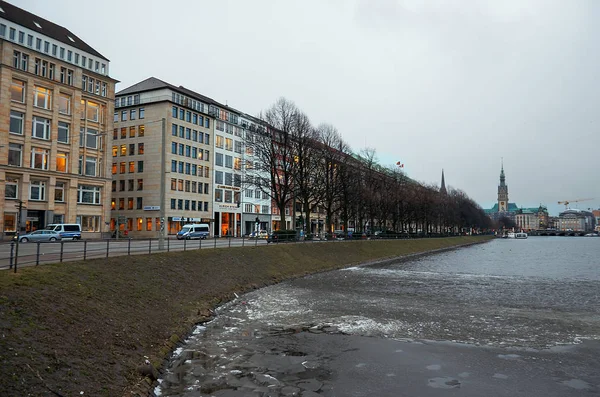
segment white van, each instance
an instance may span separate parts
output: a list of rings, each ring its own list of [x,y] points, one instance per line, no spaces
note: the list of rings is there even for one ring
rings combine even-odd
[[[209,224],[189,224],[183,226],[181,230],[176,235],[177,239],[205,239],[210,235],[209,228]]]
[[[62,238],[71,238],[74,240],[81,240],[81,228],[80,224],[49,224],[46,228],[46,230],[51,230],[56,232],[60,234]]]

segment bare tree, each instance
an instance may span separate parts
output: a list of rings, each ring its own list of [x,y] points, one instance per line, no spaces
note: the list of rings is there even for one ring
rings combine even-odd
[[[297,111],[293,117],[293,143],[295,167],[293,177],[295,198],[301,202],[302,206],[301,216],[303,220],[303,229],[309,219],[309,215],[318,197],[318,190],[316,182],[316,178],[319,158],[317,135],[315,130],[312,126],[308,117],[302,111]]]
[[[256,184],[259,189],[270,197],[278,208],[280,214],[281,228],[285,227],[285,210],[288,204],[292,201],[294,177],[296,170],[296,164],[294,160],[294,151],[293,132],[295,119],[298,109],[294,103],[282,97],[280,98],[268,109],[261,116],[266,124],[264,129],[254,134],[248,134],[246,140],[246,146],[250,147],[256,160],[256,164],[247,164],[247,177]]]
[[[323,206],[326,216],[325,224],[326,230],[330,231],[334,214],[338,213],[342,206],[342,187],[343,167],[349,155],[349,147],[343,140],[341,136],[335,127],[329,124],[320,124],[317,128],[317,137],[319,144],[320,155],[316,170],[315,187],[317,188],[316,192],[316,201]]]

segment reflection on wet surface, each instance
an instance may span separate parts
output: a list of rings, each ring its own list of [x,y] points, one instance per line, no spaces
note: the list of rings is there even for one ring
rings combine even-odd
[[[396,396],[401,389],[409,395],[437,395],[442,391],[463,395],[570,396],[583,392],[598,393],[600,385],[597,341],[600,333],[600,272],[586,260],[579,259],[592,254],[600,258],[600,244],[585,243],[599,239],[558,239],[540,237],[521,241],[495,240],[488,244],[411,260],[319,274],[254,291],[220,308],[216,319],[198,330],[174,356],[156,392],[164,396]],[[554,253],[552,259],[545,254],[546,248]]]

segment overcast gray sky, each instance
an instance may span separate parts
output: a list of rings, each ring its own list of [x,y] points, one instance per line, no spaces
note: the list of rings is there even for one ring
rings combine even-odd
[[[510,200],[521,206],[547,205],[554,216],[563,208],[555,203],[561,199],[596,198],[579,204],[578,208],[600,207],[599,160],[600,128],[600,0],[315,0],[287,1],[279,0],[145,1],[11,0],[16,5],[66,27],[111,60],[111,76],[121,81],[116,89],[122,89],[151,76],[189,88],[253,115],[268,107],[281,95],[293,101],[317,124],[326,121],[336,126],[355,152],[367,146],[375,149],[383,166],[402,161],[409,176],[422,182],[439,184],[442,167],[445,171],[447,185],[462,189],[484,207],[490,207],[496,200],[501,160],[503,156]]]

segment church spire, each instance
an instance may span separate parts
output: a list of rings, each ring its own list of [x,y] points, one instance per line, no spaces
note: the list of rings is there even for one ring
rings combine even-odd
[[[500,186],[505,186],[505,175],[503,167],[503,159],[502,157],[501,164],[500,182]]]
[[[446,186],[445,185],[444,171],[442,168],[442,172],[441,181],[440,193],[445,194],[447,194]]]

